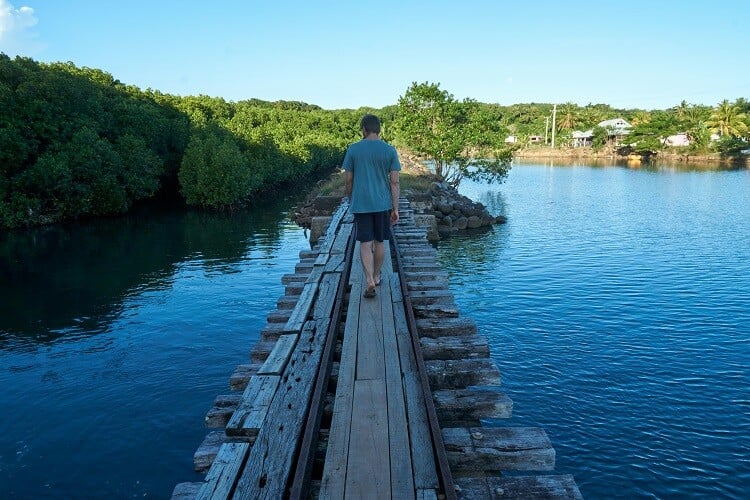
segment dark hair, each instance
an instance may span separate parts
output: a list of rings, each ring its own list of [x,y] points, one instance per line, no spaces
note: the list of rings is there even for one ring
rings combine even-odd
[[[380,121],[378,117],[372,114],[365,114],[360,123],[360,128],[364,129],[367,134],[372,133],[380,134],[381,129],[381,125]]]

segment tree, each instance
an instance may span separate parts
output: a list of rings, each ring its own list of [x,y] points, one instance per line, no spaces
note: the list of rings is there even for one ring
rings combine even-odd
[[[712,132],[717,133],[721,136],[741,137],[748,132],[748,126],[745,122],[747,117],[745,113],[741,112],[738,105],[730,104],[728,100],[724,100],[718,106],[711,115],[709,119],[706,123]]]
[[[501,124],[501,120],[475,101],[469,99],[459,102],[449,92],[440,89],[438,84],[414,82],[399,99],[396,117],[396,131],[398,139],[407,147],[433,164],[436,177],[455,187],[465,177],[501,182],[507,175],[512,157],[512,150],[504,145],[505,130]]]

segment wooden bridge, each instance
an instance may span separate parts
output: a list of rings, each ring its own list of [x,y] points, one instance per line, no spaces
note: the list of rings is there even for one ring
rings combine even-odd
[[[353,231],[352,219],[346,204],[339,207],[320,243],[311,251],[301,252],[295,274],[284,276],[286,291],[251,351],[249,364],[239,366],[229,381],[233,394],[218,396],[206,418],[207,427],[219,429],[209,434],[194,456],[196,471],[207,473],[203,482],[177,484],[172,499],[391,498],[397,499],[582,498],[571,475],[554,475],[555,452],[544,430],[538,428],[482,426],[480,420],[511,417],[512,401],[498,390],[501,375],[489,356],[489,345],[472,320],[460,317],[448,285],[448,275],[436,264],[436,251],[427,242],[424,229],[415,227],[407,200],[401,199],[401,220],[393,230],[376,298],[363,298],[365,283]]]

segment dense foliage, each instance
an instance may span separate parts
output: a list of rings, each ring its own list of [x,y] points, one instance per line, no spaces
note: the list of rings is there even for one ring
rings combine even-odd
[[[359,138],[358,121],[365,112],[375,112],[383,122],[382,138],[431,160],[439,177],[455,185],[466,175],[500,181],[507,173],[513,148],[545,146],[554,126],[557,147],[568,147],[574,131],[593,129],[595,148],[607,146],[607,132],[596,124],[620,116],[634,125],[626,144],[636,152],[655,152],[667,149],[696,153],[718,152],[726,156],[742,157],[750,147],[750,102],[742,98],[713,107],[685,103],[666,110],[616,109],[604,104],[560,104],[553,119],[553,104],[542,103],[504,105],[457,99],[434,83],[412,84],[396,104],[379,109],[329,110],[297,101],[270,102],[253,99],[236,103],[206,96],[176,96],[125,85],[103,71],[62,63],[45,64],[19,57],[12,59],[0,52],[0,228],[52,223],[86,216],[122,213],[138,201],[162,194],[180,195],[188,204],[216,208],[230,207],[271,195],[277,188],[300,181],[313,181],[339,164],[346,146]],[[690,139],[689,147],[667,147],[664,138],[682,132]],[[515,142],[505,145],[510,136]]]
[[[100,70],[80,69],[69,63],[43,65],[26,58],[12,60],[0,53],[0,186],[0,225],[9,227],[53,222],[82,216],[125,212],[134,201],[152,196],[159,188],[161,179],[176,171],[187,136],[188,122],[182,114],[159,105],[151,97],[135,88],[126,86]]]

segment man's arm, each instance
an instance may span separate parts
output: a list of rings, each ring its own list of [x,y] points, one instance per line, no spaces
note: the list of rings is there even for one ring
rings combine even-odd
[[[399,212],[398,210],[399,206],[400,190],[399,171],[390,171],[389,175],[391,196],[392,201],[391,222],[392,224],[396,224],[399,219]]]
[[[351,199],[352,192],[353,186],[353,172],[349,170],[345,171],[345,196],[350,199]]]

